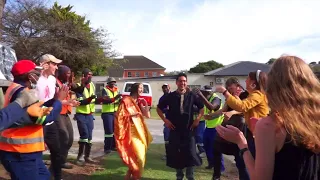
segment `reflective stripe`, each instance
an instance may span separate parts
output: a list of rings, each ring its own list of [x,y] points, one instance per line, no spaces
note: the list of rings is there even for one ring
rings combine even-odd
[[[204,146],[204,144],[202,143],[197,143],[198,146]]]
[[[107,104],[102,104],[102,113],[108,113],[112,112],[112,113],[117,111],[119,104],[119,99],[115,100],[114,102]],[[114,91],[114,92],[107,88],[104,88],[104,91],[108,94],[109,98],[113,98],[117,96],[118,95],[118,91]]]
[[[79,142],[88,142],[88,139],[79,139]]]
[[[13,144],[31,144],[40,142],[44,142],[44,139],[40,137],[36,138],[25,138],[27,139],[19,138],[20,139],[16,138],[8,138],[1,136],[0,137],[0,142],[4,143]]]
[[[89,139],[87,143],[91,144],[93,142],[90,140]]]
[[[40,117],[36,120],[36,124],[41,125],[43,124],[46,118],[46,116],[42,116],[44,117]]]
[[[113,134],[105,134],[104,138],[105,137],[113,137],[115,135]]]

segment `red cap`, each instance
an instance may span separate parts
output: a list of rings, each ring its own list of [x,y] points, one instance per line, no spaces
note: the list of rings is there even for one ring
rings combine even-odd
[[[35,63],[30,60],[21,60],[19,61],[13,65],[11,72],[13,76],[23,75],[24,74],[36,69],[38,69]]]

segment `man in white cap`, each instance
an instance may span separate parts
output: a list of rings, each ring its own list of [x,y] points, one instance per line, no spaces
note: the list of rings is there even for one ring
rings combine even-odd
[[[37,83],[37,87],[36,87],[38,94],[40,100],[47,103],[46,105],[50,107],[50,101],[54,98],[56,91],[56,82],[55,73],[58,68],[58,65],[63,61],[50,54],[44,54],[39,59],[39,63],[44,69],[41,74]],[[45,142],[48,147],[50,151],[50,156],[51,164],[50,169],[55,179],[61,179],[62,159],[59,137],[59,130],[58,123],[51,122],[46,124],[44,128],[45,136]],[[55,120],[58,121],[59,119]]]

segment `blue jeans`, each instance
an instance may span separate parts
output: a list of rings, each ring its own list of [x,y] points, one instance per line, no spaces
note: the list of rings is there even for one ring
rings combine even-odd
[[[86,142],[91,143],[92,137],[92,132],[94,127],[94,123],[93,122],[94,118],[93,115],[89,114],[90,115],[82,114],[75,114],[75,118],[77,121],[78,130],[80,135],[80,139],[79,142]]]
[[[24,179],[41,180],[49,180],[50,178],[50,174],[42,159],[42,153],[32,153],[32,155],[25,153],[23,154],[13,153],[1,151],[0,153],[1,158],[1,162],[4,167],[10,174],[12,180]]]
[[[195,135],[196,142],[199,152],[200,153],[206,152],[205,151],[204,146],[204,142],[203,137],[204,139],[204,133],[206,128],[205,127],[205,121],[200,121],[198,127],[196,129],[196,137]]]
[[[204,134],[204,146],[206,153],[207,158],[209,166],[214,166],[214,141],[217,134],[216,129],[214,128],[206,128]],[[221,171],[223,171],[225,170],[223,157],[221,155]]]
[[[104,136],[104,150],[106,151],[110,151],[115,148],[114,135],[114,113],[103,113],[102,112],[101,117],[103,121],[105,135]]]
[[[164,125],[163,134],[164,135],[165,147],[166,154],[167,154],[169,141],[170,129]]]

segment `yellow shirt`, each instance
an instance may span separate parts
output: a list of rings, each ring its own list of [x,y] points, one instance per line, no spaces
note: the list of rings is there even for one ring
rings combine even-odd
[[[251,132],[254,132],[254,127],[251,127],[251,125],[249,122],[250,118],[255,117],[255,118],[259,118],[266,117],[269,113],[269,109],[266,96],[261,91],[257,90],[251,92],[247,98],[243,100],[241,100],[238,98],[230,95],[226,101],[227,105],[233,109],[239,112],[243,112],[244,113],[244,117],[249,128]]]

